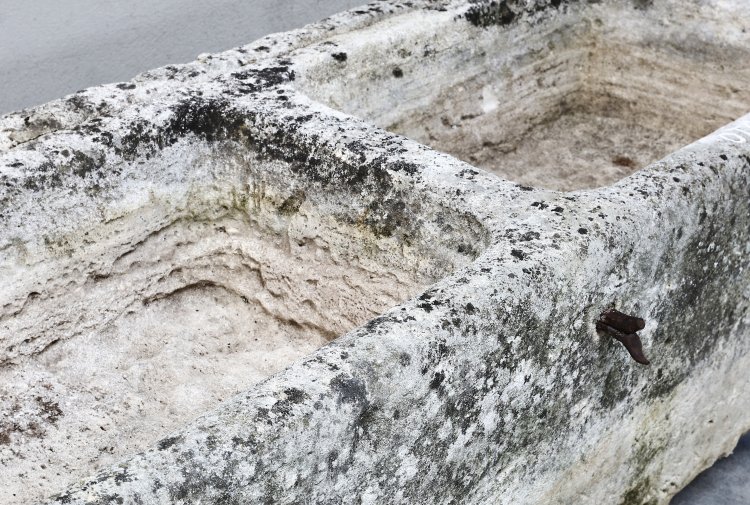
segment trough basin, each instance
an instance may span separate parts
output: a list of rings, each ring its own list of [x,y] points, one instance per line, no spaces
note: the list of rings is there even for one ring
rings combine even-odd
[[[750,67],[750,18],[739,1],[617,0],[477,0],[409,1],[385,0],[193,62],[149,71],[128,82],[101,86],[0,118],[0,496],[0,503],[95,504],[195,503],[362,504],[665,504],[701,471],[729,452],[750,426],[750,313]],[[613,310],[644,320],[637,332],[648,365],[636,361],[600,320]]]

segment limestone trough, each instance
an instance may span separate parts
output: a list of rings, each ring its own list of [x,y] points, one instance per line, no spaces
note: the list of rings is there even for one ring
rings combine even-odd
[[[191,63],[147,72],[129,82],[96,87],[0,120],[0,503],[153,503],[662,504],[734,445],[750,425],[748,310],[750,303],[750,115],[748,17],[739,1],[618,0],[383,1]],[[651,366],[638,365],[615,339],[595,330],[600,314],[611,307],[646,320],[639,333]]]

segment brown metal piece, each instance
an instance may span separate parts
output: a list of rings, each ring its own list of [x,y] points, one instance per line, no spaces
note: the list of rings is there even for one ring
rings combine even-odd
[[[636,332],[645,328],[645,320],[624,314],[614,309],[610,309],[601,314],[600,318],[596,325],[597,330],[614,338],[623,344],[633,359],[637,362],[644,365],[650,365],[650,361],[646,357],[643,351],[642,341]]]
[[[609,309],[602,313],[599,320],[603,323],[625,334],[632,334],[645,328],[645,321],[641,318],[630,316],[614,309]]]

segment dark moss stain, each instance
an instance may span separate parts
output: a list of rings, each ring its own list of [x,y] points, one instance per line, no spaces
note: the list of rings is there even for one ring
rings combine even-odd
[[[343,52],[339,52],[337,53],[332,53],[331,56],[337,61],[342,63],[347,61],[348,58],[347,53]]]
[[[71,161],[65,167],[70,169],[72,173],[79,177],[86,177],[102,169],[105,162],[105,157],[103,153],[93,156],[87,154],[80,151],[74,150]]]
[[[67,98],[67,102],[75,112],[84,112],[82,113],[93,112],[95,109],[94,104],[92,104],[84,94],[79,92]]]
[[[525,15],[544,11],[552,8],[556,8],[574,0],[552,0],[549,2],[527,2],[519,0],[470,0],[472,4],[466,12],[463,17],[475,26],[485,28],[496,26],[506,26],[511,24],[521,17]]]
[[[283,215],[289,216],[297,213],[304,202],[306,198],[305,192],[301,190],[296,190],[289,197],[284,200],[279,208],[279,212]]]
[[[393,76],[397,78],[401,78],[405,75],[404,74],[403,70],[399,67],[395,67],[392,71]]]
[[[62,186],[63,182],[63,173],[51,161],[45,161],[33,168],[29,168],[26,172],[22,184],[23,188],[33,191],[41,191],[48,188],[58,188]]]
[[[157,443],[157,448],[160,450],[165,450],[169,448],[182,441],[182,436],[174,436],[172,437],[168,437],[161,440]]]
[[[438,389],[439,387],[445,379],[445,374],[442,372],[436,372],[433,376],[432,380],[430,382],[429,387],[432,389]]]
[[[34,398],[40,410],[41,415],[44,420],[55,425],[59,418],[63,416],[63,412],[58,403],[52,400],[38,396]]]
[[[348,404],[364,404],[368,403],[367,398],[367,391],[364,383],[359,379],[341,374],[331,380],[330,386],[337,396],[340,403]]]
[[[127,466],[116,470],[115,470],[112,476],[116,485],[120,485],[124,483],[130,482],[133,480],[131,475],[129,474]],[[103,477],[110,478],[110,476],[105,474]]]
[[[522,251],[518,249],[512,249],[511,251],[511,255],[515,258],[519,260],[524,260],[526,256],[526,254]]]
[[[292,412],[293,407],[309,399],[309,395],[300,389],[296,388],[288,388],[284,390],[284,398],[276,402],[270,410],[274,415],[283,419],[289,416]]]
[[[262,90],[290,82],[295,80],[295,73],[290,67],[290,62],[286,60],[278,60],[275,65],[265,67],[253,68],[230,74],[235,79],[241,82],[241,91],[248,93],[256,93]]]
[[[624,495],[618,505],[655,505],[658,501],[655,499],[646,500],[651,490],[651,484],[650,479],[646,477],[634,484]]]
[[[236,138],[244,124],[243,118],[231,109],[226,99],[209,99],[196,94],[191,94],[170,109],[171,114],[166,124],[159,128],[142,120],[136,121],[130,125],[128,133],[120,137],[119,146],[115,146],[115,153],[127,160],[133,160],[140,156],[150,158],[158,151],[175,143],[180,139],[190,134],[209,142],[216,142]]]
[[[735,234],[726,236],[726,224],[734,219],[747,222],[748,205],[736,199],[735,209],[728,208],[709,218],[701,218],[701,211],[693,218],[702,222],[699,233],[686,237],[687,242],[683,249],[684,253],[680,258],[665,257],[657,272],[657,282],[680,285],[669,298],[661,301],[654,316],[661,321],[651,337],[658,351],[671,357],[674,366],[660,370],[659,379],[649,387],[648,394],[654,398],[669,394],[689,373],[700,361],[713,354],[713,350],[722,342],[721,336],[731,335],[739,321],[743,321],[743,314],[735,313],[737,306],[731,302],[725,301],[727,286],[742,285],[748,281],[747,271],[750,267],[750,258],[724,253],[733,250],[735,243],[744,243],[750,240],[750,233],[738,230],[750,230],[750,226],[734,226]],[[677,272],[680,278],[671,279],[671,272]]]
[[[168,145],[188,134],[193,134],[202,139],[209,142],[214,142],[231,138],[241,127],[244,123],[241,117],[231,111],[226,100],[222,99],[207,99],[194,95],[172,108],[172,115],[163,132],[162,143]]]
[[[392,197],[381,200],[374,200],[369,203],[361,217],[358,224],[370,229],[377,237],[391,237],[397,232],[395,231],[404,229],[408,224],[414,220],[413,213],[408,209],[403,197],[400,193],[396,193],[396,198]]]

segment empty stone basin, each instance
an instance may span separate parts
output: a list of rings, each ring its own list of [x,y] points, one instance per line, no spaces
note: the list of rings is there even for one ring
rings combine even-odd
[[[571,190],[606,186],[696,140],[750,111],[748,48],[742,29],[745,16],[728,8],[721,19],[714,19],[692,3],[677,10],[658,2],[619,1],[610,2],[564,2],[554,18],[543,11],[523,18],[521,2],[479,2],[462,15],[470,22],[457,26],[454,11],[402,17],[329,40],[327,51],[333,54],[321,58],[310,70],[301,89],[337,109],[359,116],[510,180],[547,189]]]
[[[33,502],[119,459],[147,447],[179,426],[405,299],[477,255],[476,237],[469,237],[463,252],[440,250],[445,236],[430,229],[429,221],[439,214],[442,225],[465,229],[464,218],[424,205],[421,216],[397,205],[388,210],[389,222],[376,222],[394,189],[390,178],[371,179],[353,174],[362,189],[376,185],[371,196],[359,196],[348,219],[344,207],[311,182],[298,181],[280,153],[282,143],[253,138],[250,113],[199,92],[163,107],[166,118],[143,120],[148,111],[139,107],[125,124],[103,115],[74,132],[61,132],[46,138],[45,161],[22,147],[3,154],[3,179],[16,185],[3,193],[2,273],[3,285],[0,319],[0,502],[10,504]],[[426,221],[413,234],[395,225],[399,208],[416,221]],[[347,162],[320,149],[316,163],[330,169]],[[305,161],[294,169],[306,172],[314,163]],[[13,206],[29,210],[12,215],[6,211]]]

